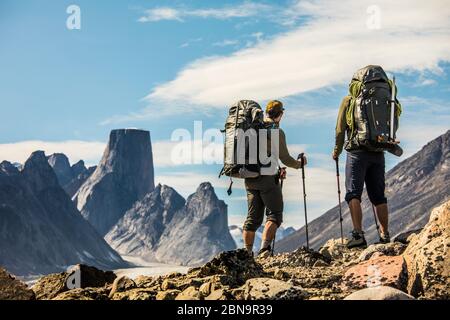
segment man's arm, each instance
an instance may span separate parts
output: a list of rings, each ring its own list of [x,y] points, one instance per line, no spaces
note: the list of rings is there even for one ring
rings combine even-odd
[[[342,101],[339,109],[336,126],[335,145],[335,147],[333,151],[333,158],[337,159],[341,153],[344,145],[345,139],[345,134],[347,129],[346,112],[350,102],[350,96],[346,96]]]
[[[301,162],[297,160],[290,156],[287,146],[285,134],[283,130],[279,128],[279,158],[282,163],[288,167],[294,168],[297,169],[301,168]]]

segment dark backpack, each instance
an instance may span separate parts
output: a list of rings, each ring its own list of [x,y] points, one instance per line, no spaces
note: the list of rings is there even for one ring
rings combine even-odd
[[[385,72],[380,66],[371,65],[357,71],[354,75],[350,87],[350,92],[351,98],[349,107],[347,110],[347,122],[350,128],[349,142],[345,149],[349,150],[362,147],[370,151],[390,151],[395,147],[394,143],[399,122],[399,117],[401,113],[401,106],[396,97],[396,91],[395,83],[389,79]],[[391,108],[393,104],[395,108],[392,120]]]
[[[258,145],[258,130],[264,127],[264,113],[260,106],[257,102],[250,100],[241,100],[230,107],[223,132],[225,133],[224,150],[224,165],[218,177],[224,175],[236,178],[253,178],[259,176],[260,166],[258,159],[251,158],[251,148]],[[238,133],[245,133],[250,137],[256,140],[252,140],[246,138],[240,139]],[[244,150],[245,154],[239,154],[239,150]],[[245,146],[238,145],[238,143],[245,143]],[[229,191],[231,194],[231,184]]]

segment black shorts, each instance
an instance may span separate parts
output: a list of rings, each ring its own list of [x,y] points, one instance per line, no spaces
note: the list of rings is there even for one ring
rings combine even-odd
[[[373,205],[378,206],[376,205],[387,203],[387,200],[385,196],[385,160],[383,152],[372,152],[359,150],[361,151],[347,152],[346,171],[346,195],[345,199],[348,203],[353,199],[357,199],[361,202],[361,197],[363,192],[364,184],[365,183],[368,196]]]

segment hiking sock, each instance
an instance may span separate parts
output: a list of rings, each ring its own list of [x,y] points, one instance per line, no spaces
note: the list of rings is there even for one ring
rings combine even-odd
[[[264,240],[262,241],[261,250],[264,249],[268,248],[271,244],[272,242],[272,240]]]
[[[252,255],[253,251],[253,244],[245,244],[245,248],[250,255]]]

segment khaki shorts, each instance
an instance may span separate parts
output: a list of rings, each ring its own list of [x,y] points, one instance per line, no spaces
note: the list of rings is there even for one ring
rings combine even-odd
[[[271,221],[280,226],[282,222],[283,202],[282,191],[280,185],[276,176],[261,176],[257,178],[245,179],[245,184],[247,193],[248,209],[248,215],[243,227],[244,230],[249,231],[256,231],[261,225],[265,215],[267,221]]]

